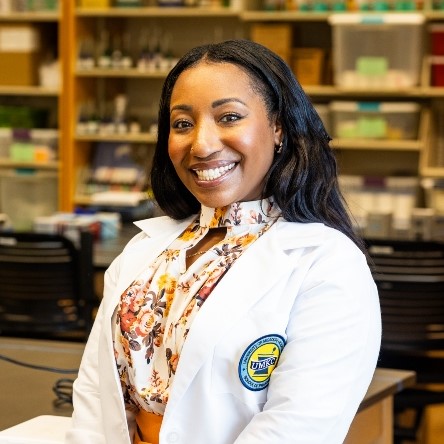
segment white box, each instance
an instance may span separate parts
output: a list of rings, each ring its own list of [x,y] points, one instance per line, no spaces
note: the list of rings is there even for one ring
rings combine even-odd
[[[418,132],[420,113],[421,109],[419,104],[411,102],[386,102],[364,102],[334,101],[330,103],[332,130],[333,137],[338,138],[373,139],[400,140],[415,140],[418,136]]]
[[[392,232],[406,232],[410,227],[412,211],[416,204],[419,182],[418,177],[371,177],[340,175],[339,180],[340,187],[353,219],[357,224],[356,228],[365,234],[374,236],[378,229],[378,235],[387,236],[387,225],[390,221]]]
[[[334,84],[341,87],[354,88],[405,88],[415,86],[419,83],[422,58],[423,42],[423,29],[424,15],[415,13],[403,14],[390,13],[378,14],[367,14],[352,13],[348,14],[332,14],[328,20],[332,26],[333,50]]]

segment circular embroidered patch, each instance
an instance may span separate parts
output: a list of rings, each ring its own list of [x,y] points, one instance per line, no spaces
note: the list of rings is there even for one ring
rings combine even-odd
[[[275,334],[270,334],[259,338],[249,345],[242,355],[239,364],[238,369],[239,377],[243,385],[248,389],[252,391],[258,391],[268,387],[270,376],[277,364],[281,353],[285,345],[285,340],[282,336]]]

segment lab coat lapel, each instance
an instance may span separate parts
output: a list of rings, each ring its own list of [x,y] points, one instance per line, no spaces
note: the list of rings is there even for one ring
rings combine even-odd
[[[266,235],[257,240],[235,263],[226,275],[220,281],[196,317],[185,341],[165,415],[166,419],[185,393],[196,374],[205,361],[212,356],[211,351],[215,345],[238,319],[243,317],[256,302],[286,273],[294,267],[274,237]]]

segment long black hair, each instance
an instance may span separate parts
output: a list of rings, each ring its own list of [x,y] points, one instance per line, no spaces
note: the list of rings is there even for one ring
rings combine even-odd
[[[261,45],[248,40],[231,40],[220,43],[198,46],[183,56],[168,75],[162,88],[158,119],[158,138],[150,178],[154,196],[161,209],[168,215],[176,219],[182,219],[198,212],[201,205],[183,184],[176,173],[168,154],[168,142],[170,127],[170,102],[173,89],[180,73],[204,60],[209,63],[229,63],[237,65],[248,74],[255,89],[262,97],[270,117],[272,116],[282,125],[283,145],[281,153],[275,154],[273,163],[265,179],[264,196],[272,196],[282,211],[282,215],[285,220],[293,222],[319,222],[339,230],[348,236],[362,249],[362,242],[354,231],[338,186],[336,158],[329,145],[330,138],[320,118],[289,67],[278,55]]]

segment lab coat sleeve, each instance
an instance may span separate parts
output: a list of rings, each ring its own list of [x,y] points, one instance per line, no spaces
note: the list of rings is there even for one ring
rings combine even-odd
[[[73,385],[73,401],[74,411],[72,417],[72,427],[68,430],[65,440],[65,444],[106,444],[101,408],[99,386],[98,357],[98,346],[100,331],[102,327],[103,313],[103,303],[99,308],[96,318],[85,348],[80,367],[78,376]]]
[[[237,438],[235,444],[289,443],[302,444],[342,444],[350,425],[372,379],[379,351],[381,330],[379,302],[376,288],[364,256],[352,243],[339,237],[334,244],[321,248],[305,277],[302,287],[296,296],[287,330],[287,341],[277,366],[271,376],[266,403],[262,412],[256,415]]]
[[[110,320],[104,313],[109,311],[106,306],[112,299],[118,277],[119,257],[111,265],[105,274],[103,299],[98,311],[96,318],[85,348],[80,367],[78,376],[74,383],[73,394],[73,402],[74,410],[72,418],[72,426],[65,438],[65,444],[106,444],[106,428],[111,426],[108,419],[104,417],[104,403],[103,399],[104,371],[107,373],[108,381],[106,390],[113,390],[113,368],[107,368],[100,370],[99,360],[104,351],[100,344],[103,343],[104,329],[111,329]],[[130,412],[126,412],[130,433],[127,440],[131,435],[134,418]]]

